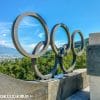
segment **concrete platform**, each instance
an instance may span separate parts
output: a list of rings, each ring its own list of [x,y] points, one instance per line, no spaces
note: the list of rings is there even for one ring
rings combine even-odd
[[[0,74],[0,97],[6,95],[11,96],[9,95],[14,95],[16,98],[16,96],[18,97],[22,96],[22,97],[24,96],[23,100],[66,100],[66,98],[67,98],[78,91],[82,89],[87,87],[89,84],[88,76],[87,74],[87,70],[85,69],[79,69],[69,74],[64,75],[61,77],[56,78],[48,80],[29,81],[25,81],[17,79],[15,79],[9,76],[2,74]],[[11,98],[10,98],[8,99],[3,99],[6,100],[16,100]],[[15,99],[18,100],[22,100],[22,98],[17,98],[19,99]],[[2,99],[0,99],[0,100],[4,100]],[[26,99],[25,97],[26,95]]]

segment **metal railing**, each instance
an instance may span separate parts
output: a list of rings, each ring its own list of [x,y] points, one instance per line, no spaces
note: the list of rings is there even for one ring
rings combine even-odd
[[[32,65],[37,76],[41,78],[42,79],[47,79],[52,78],[55,74],[58,68],[58,64],[59,64],[61,68],[64,73],[68,73],[73,71],[75,67],[76,61],[77,56],[79,56],[83,53],[84,49],[84,39],[81,31],[79,30],[75,30],[72,34],[71,36],[68,28],[65,24],[61,23],[57,24],[52,28],[51,32],[48,31],[48,27],[45,21],[39,14],[31,12],[27,12],[25,13],[24,13],[18,16],[15,20],[13,24],[12,31],[12,36],[13,42],[17,50],[23,55],[32,59]],[[45,33],[45,39],[44,41],[40,41],[36,46],[33,51],[32,54],[30,54],[24,50],[24,49],[21,45],[18,38],[18,28],[20,21],[22,21],[23,18],[27,16],[30,16],[37,19],[41,24],[44,29]],[[45,75],[42,74],[41,71],[40,72],[36,63],[37,59],[37,58],[41,56],[46,52],[49,45],[51,45],[53,52],[54,50],[55,56],[55,63],[53,68],[49,74]],[[57,48],[57,47],[54,41],[55,33],[56,32],[59,27],[60,29],[60,27],[64,29],[67,37],[68,37],[68,43],[67,45],[63,45],[61,48]],[[64,56],[67,56],[70,51],[72,51],[73,59],[70,67],[68,68],[70,69],[66,69],[64,66],[63,61]],[[76,34],[79,34],[81,38],[81,48],[79,52],[78,53],[75,49],[75,45],[74,40]],[[40,49],[41,46],[43,46],[42,50],[38,53],[37,53]]]

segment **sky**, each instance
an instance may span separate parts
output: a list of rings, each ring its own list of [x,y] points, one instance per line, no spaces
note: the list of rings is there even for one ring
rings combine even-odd
[[[64,23],[69,29],[71,35],[73,31],[78,29],[79,31],[80,29],[83,34],[85,39],[86,38],[90,36],[88,35],[93,32],[100,32],[100,0],[0,0],[0,45],[2,45],[14,48],[14,47],[11,36],[12,25],[17,16],[25,12],[34,12],[38,13],[46,22],[50,33],[54,25],[58,23]],[[29,52],[35,47],[38,42],[45,40],[45,34],[43,29],[40,23],[34,18],[29,17],[25,17],[21,22],[18,29],[18,34],[19,40],[23,48]],[[67,38],[65,33],[63,29],[61,28],[59,28],[56,33],[55,36],[55,44],[58,46],[64,43],[64,44],[67,43]],[[78,40],[79,39],[79,35],[75,38]]]

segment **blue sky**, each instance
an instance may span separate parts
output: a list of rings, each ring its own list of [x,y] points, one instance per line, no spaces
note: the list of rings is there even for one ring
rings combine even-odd
[[[21,13],[30,11],[32,12],[36,12],[42,16],[45,20],[48,26],[49,30],[50,31],[55,24],[59,23],[63,23],[67,25],[69,29],[69,30],[71,34],[74,30],[78,29],[82,31],[85,38],[87,38],[91,32],[100,32],[100,0],[1,0],[0,5],[0,44],[11,47],[14,47],[12,42],[11,35],[11,30],[12,24],[16,17]],[[30,51],[37,43],[38,42],[44,40],[44,31],[38,21],[29,17],[27,17],[21,22],[19,30],[19,39],[21,42],[21,44],[25,49]],[[57,32],[55,40],[56,44],[59,45],[63,43],[66,43],[67,38],[63,30],[61,29],[60,28]]]

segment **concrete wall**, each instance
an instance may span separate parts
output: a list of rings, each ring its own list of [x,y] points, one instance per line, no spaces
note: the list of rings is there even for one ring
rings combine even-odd
[[[89,41],[89,45],[87,51],[87,60],[88,72],[89,76],[90,90],[90,96],[91,100],[100,100],[100,33],[92,33],[91,35],[90,33]]]
[[[9,76],[2,74],[0,74],[0,96],[3,95],[20,95],[18,96],[23,95],[27,95],[31,97],[28,97],[24,98],[23,100],[64,100],[71,95],[77,91],[83,88],[85,88],[89,85],[88,80],[87,72],[86,69],[78,69],[80,70],[76,70],[72,73],[68,74],[62,78],[60,79],[40,80],[42,81],[25,81],[17,79],[15,79]],[[16,100],[11,98],[9,99],[3,99],[6,100]],[[16,99],[17,100],[22,100],[22,99]],[[1,98],[0,100],[2,100]]]

